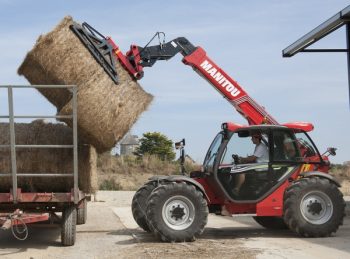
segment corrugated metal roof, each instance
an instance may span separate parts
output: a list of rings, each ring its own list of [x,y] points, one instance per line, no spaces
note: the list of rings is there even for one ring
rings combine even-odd
[[[350,5],[345,8],[318,26],[286,48],[282,51],[284,57],[290,57],[300,52],[306,50],[304,49],[313,44],[327,35],[339,28],[343,25],[350,22]]]

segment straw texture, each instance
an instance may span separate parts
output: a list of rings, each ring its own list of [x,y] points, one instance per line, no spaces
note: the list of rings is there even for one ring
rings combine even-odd
[[[127,71],[116,61],[116,67],[120,83],[116,85],[69,27],[73,22],[72,17],[67,16],[50,32],[39,37],[34,47],[28,54],[18,70],[18,74],[25,76],[31,84],[72,84],[78,86],[78,120],[79,138],[81,142],[93,145],[99,153],[109,150],[124,136],[151,102],[153,97],[144,91],[137,82],[133,80]],[[72,113],[72,96],[68,90],[56,89],[38,89],[50,102],[56,106],[60,115],[68,115]],[[70,127],[72,120],[64,120]]]
[[[59,148],[61,149],[43,148],[17,148],[16,152],[17,164],[17,173],[49,173],[60,174],[73,173],[73,149]],[[16,145],[27,145],[31,144],[42,145],[72,145],[72,130],[67,126],[60,124],[46,123],[40,120],[28,124],[24,123],[15,123]],[[97,154],[94,148],[88,145],[80,145],[78,148],[78,158],[79,188],[87,193],[92,193],[96,191],[98,187],[97,182]],[[70,191],[73,186],[73,178],[63,177],[49,177],[44,178],[40,177],[18,177],[18,186],[22,191],[39,192],[65,192]],[[11,167],[10,148],[0,148],[0,173],[11,173]],[[5,123],[0,123],[0,145],[9,145],[9,124]],[[0,177],[0,192],[8,192],[11,187],[12,177]]]

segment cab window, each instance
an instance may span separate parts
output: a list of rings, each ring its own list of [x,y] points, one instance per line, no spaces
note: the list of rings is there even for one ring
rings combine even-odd
[[[219,133],[214,139],[211,145],[210,146],[203,163],[203,167],[205,170],[206,171],[212,171],[215,159],[217,155],[219,149],[221,145],[221,143],[223,139],[223,134],[221,133]]]
[[[233,163],[233,159],[232,155],[236,155],[240,157],[246,157],[252,155],[254,152],[254,145],[251,140],[251,137],[240,137],[239,134],[235,133],[231,138],[226,147],[224,155],[220,164],[221,165],[229,165]]]
[[[296,161],[300,161],[301,159],[300,153],[298,149],[297,141],[293,133],[289,131],[275,131],[273,134],[273,142],[274,146],[273,155],[273,160],[276,161],[284,161],[282,162],[290,161],[294,162]]]
[[[314,145],[311,140],[305,132],[301,132],[295,134],[297,140],[297,144],[300,154],[301,157],[303,161],[308,160],[308,158],[318,156],[320,161],[321,159],[316,147]]]

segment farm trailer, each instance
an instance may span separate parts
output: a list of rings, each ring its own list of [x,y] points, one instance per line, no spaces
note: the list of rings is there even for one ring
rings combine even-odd
[[[63,246],[69,246],[74,245],[76,237],[76,224],[85,224],[87,216],[86,195],[78,188],[78,149],[77,116],[77,87],[72,85],[44,85],[22,86],[5,85],[0,87],[7,89],[8,109],[8,115],[1,115],[0,119],[8,119],[9,123],[10,137],[10,145],[0,145],[1,149],[10,149],[10,157],[6,157],[1,159],[10,159],[11,167],[11,172],[0,172],[0,181],[6,177],[11,178],[11,188],[6,192],[0,192],[0,225],[2,229],[11,229],[14,236],[18,239],[23,240],[27,238],[28,234],[28,229],[27,224],[46,221],[53,223],[59,223],[61,226],[61,242]],[[14,88],[19,89],[30,88],[47,88],[68,89],[72,92],[73,114],[64,116],[60,115],[49,116],[43,115],[14,115],[14,103],[13,92]],[[73,141],[72,145],[16,145],[15,119],[70,119],[73,121],[72,125]],[[41,148],[58,149],[73,149],[73,172],[61,174],[41,172],[35,173],[17,173],[16,149],[39,149]],[[62,192],[44,192],[24,192],[18,186],[18,179],[24,177],[31,177],[35,179],[42,177],[52,178],[61,177],[73,177],[73,188]],[[62,216],[55,215],[58,212],[62,212]]]

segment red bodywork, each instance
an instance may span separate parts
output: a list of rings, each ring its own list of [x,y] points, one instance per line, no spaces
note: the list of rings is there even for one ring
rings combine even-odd
[[[1,227],[6,229],[12,226],[19,225],[34,223],[46,221],[50,220],[49,219],[49,214],[47,213],[37,214],[39,213],[31,214],[21,214],[19,210],[18,209],[12,214],[17,216],[19,218],[14,218],[11,220],[8,213],[0,213],[0,227]],[[7,227],[4,226],[7,225]]]
[[[37,193],[33,192],[27,193],[22,193],[21,189],[19,187],[17,190],[17,202],[22,203],[53,203],[70,202],[74,202],[74,192],[72,189],[71,193]],[[11,189],[9,193],[0,193],[0,203],[8,203],[12,204],[14,201]],[[79,192],[79,200],[81,200],[84,196],[84,195],[80,190]]]
[[[311,171],[315,171],[328,172],[328,166],[325,166],[322,168],[314,164],[303,164],[286,180],[272,193],[264,199],[257,203],[252,203],[232,202],[226,199],[224,195],[220,195],[221,192],[219,191],[217,186],[212,184],[212,180],[208,178],[193,178],[203,186],[206,192],[208,199],[208,204],[216,204],[225,205],[227,211],[233,215],[244,214],[253,214],[257,216],[283,216],[283,200],[285,189],[289,186],[291,182],[299,178],[301,173]]]
[[[197,47],[197,49],[191,54],[183,58],[183,63],[190,66],[201,75],[233,105],[238,112],[248,120],[249,124],[254,125],[266,123],[267,124],[279,124],[271,115],[267,113],[263,107],[258,104],[245,92],[241,86],[228,75],[206,55],[206,52],[201,47]],[[143,67],[138,64],[139,60],[139,53],[136,45],[132,45],[129,51],[124,55],[119,48],[110,37],[108,41],[113,47],[114,53],[120,62],[129,73],[136,79],[140,79],[143,74]],[[136,67],[131,64],[128,59],[129,56],[134,56]]]
[[[204,78],[248,121],[249,125],[269,124],[278,125],[280,124],[261,106],[252,99],[235,80],[234,80],[214,62],[209,58],[204,50],[200,47],[196,47],[195,51],[188,55],[185,55],[182,61],[185,65],[191,66],[198,74]],[[220,191],[218,191],[216,186],[212,186],[208,178],[193,178],[204,187],[208,198],[208,204],[214,204],[225,205],[226,209],[232,214],[254,214],[258,216],[282,216],[283,212],[283,198],[285,190],[289,185],[289,181],[287,180],[276,190],[263,200],[257,203],[236,203],[229,201],[223,196],[219,195]],[[108,42],[112,45],[115,55],[126,70],[137,80],[143,76],[143,68],[139,63],[140,60],[137,46],[133,44],[125,56],[111,38],[107,38]],[[315,164],[302,164],[289,179],[290,180],[296,180],[302,172],[315,170],[327,172],[329,168],[328,166],[315,168]],[[281,125],[296,131],[302,130],[307,132],[312,131],[314,127],[311,123],[296,122],[294,123],[287,123]],[[248,126],[232,123],[226,123],[227,129],[233,131]],[[318,156],[313,158],[309,158],[309,162],[319,160]],[[129,63],[129,57],[133,58],[134,64]],[[329,160],[326,156],[324,160]]]
[[[201,75],[217,90],[232,104],[241,115],[247,119],[249,124],[254,125],[266,123],[269,124],[278,124],[276,120],[272,116],[267,113],[263,107],[258,104],[245,92],[241,86],[228,75],[206,55],[206,53],[200,46],[193,53],[183,58],[183,63],[191,66]]]
[[[12,221],[12,225],[26,223],[26,224],[39,222],[43,221],[47,221],[49,218],[49,213],[42,213],[42,211],[53,211],[58,210],[64,204],[70,203],[74,203],[74,189],[69,193],[36,193],[32,192],[28,193],[22,192],[19,187],[17,190],[17,200],[15,204],[12,193],[13,193],[11,189],[9,193],[0,193],[0,201],[1,207],[0,212],[0,228],[8,219],[9,211],[19,211],[18,207],[26,211],[31,211],[34,213],[28,213],[18,214],[22,222],[15,220]],[[83,192],[79,191],[79,200],[83,200],[84,196]]]

